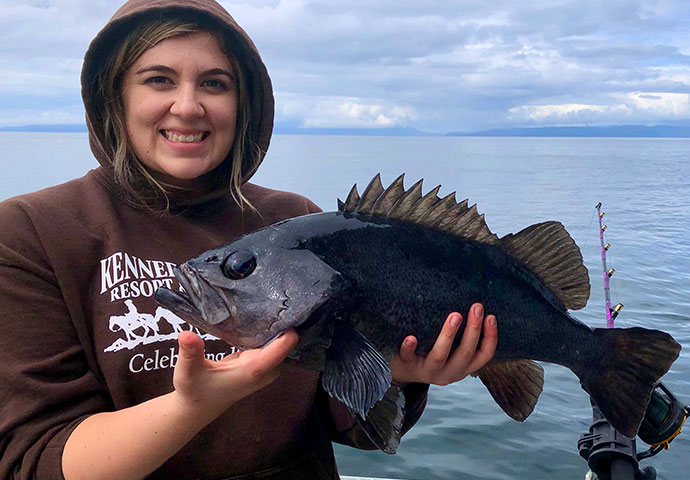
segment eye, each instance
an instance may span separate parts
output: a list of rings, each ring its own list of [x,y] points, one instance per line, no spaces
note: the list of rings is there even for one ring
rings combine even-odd
[[[223,90],[227,88],[226,84],[223,82],[219,80],[215,79],[209,79],[204,82],[205,85],[215,89],[221,89]]]
[[[229,278],[237,280],[242,279],[250,275],[254,270],[256,266],[256,259],[253,253],[245,250],[241,250],[232,253],[225,259],[221,267],[224,275]]]
[[[161,76],[155,76],[147,78],[144,82],[146,84],[162,84],[169,83],[169,79],[167,77]]]

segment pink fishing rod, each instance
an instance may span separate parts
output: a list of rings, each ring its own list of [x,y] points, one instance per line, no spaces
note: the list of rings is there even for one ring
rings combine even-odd
[[[599,222],[599,231],[601,247],[601,255],[603,267],[603,272],[605,299],[605,303],[607,324],[607,328],[613,328],[614,324],[614,320],[623,307],[623,304],[618,304],[613,308],[611,307],[610,292],[610,279],[616,270],[614,268],[608,269],[607,264],[606,253],[611,245],[604,242],[604,232],[607,227],[603,222],[604,212],[601,212],[601,201],[596,206]]]

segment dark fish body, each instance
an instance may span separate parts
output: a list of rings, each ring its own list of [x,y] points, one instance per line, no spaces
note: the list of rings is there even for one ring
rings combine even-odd
[[[176,274],[186,294],[160,289],[155,296],[160,303],[197,326],[243,349],[262,346],[287,328],[296,327],[301,341],[291,358],[303,367],[321,369],[324,389],[350,407],[372,439],[383,451],[394,452],[400,435],[402,392],[392,387],[387,360],[397,353],[404,338],[411,334],[419,339],[417,354],[428,354],[448,313],[455,311],[465,312],[477,301],[498,318],[498,343],[494,360],[477,373],[499,405],[514,419],[522,421],[531,413],[543,386],[543,371],[533,360],[562,364],[573,371],[611,424],[625,435],[635,437],[655,383],[677,358],[680,347],[667,333],[643,329],[592,329],[572,317],[567,310],[584,307],[589,294],[589,279],[578,248],[559,222],[536,224],[517,234],[499,238],[492,234],[474,207],[436,196],[437,189],[422,197],[420,182],[407,191],[402,188],[402,177],[384,191],[377,176],[360,198],[355,188],[345,203],[339,202],[339,212],[318,213],[279,222],[184,263]]]
[[[331,301],[338,317],[345,318],[387,357],[394,355],[407,335],[415,335],[420,342],[416,353],[425,354],[431,349],[448,314],[455,311],[467,312],[473,303],[481,302],[487,311],[500,318],[496,359],[520,359],[527,358],[566,365],[586,361],[586,356],[600,341],[593,338],[592,330],[566,313],[561,303],[547,290],[539,291],[539,282],[514,259],[494,245],[483,244],[418,226],[394,221],[382,222],[370,216],[330,212],[310,215],[287,221],[277,227],[283,229],[281,237],[314,253],[343,276],[348,283],[355,286]],[[583,351],[586,344],[591,344],[588,352]]]

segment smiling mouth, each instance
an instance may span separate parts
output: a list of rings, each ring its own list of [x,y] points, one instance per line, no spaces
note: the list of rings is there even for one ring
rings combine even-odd
[[[199,143],[206,139],[210,135],[210,131],[205,131],[194,134],[190,134],[176,133],[172,131],[166,130],[160,130],[161,135],[165,137],[169,141],[177,143]]]

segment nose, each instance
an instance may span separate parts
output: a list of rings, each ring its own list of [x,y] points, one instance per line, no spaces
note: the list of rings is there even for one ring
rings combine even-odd
[[[170,112],[174,115],[183,118],[191,118],[200,117],[205,114],[205,110],[200,100],[199,94],[194,86],[190,85],[182,85],[177,90],[170,108]]]

